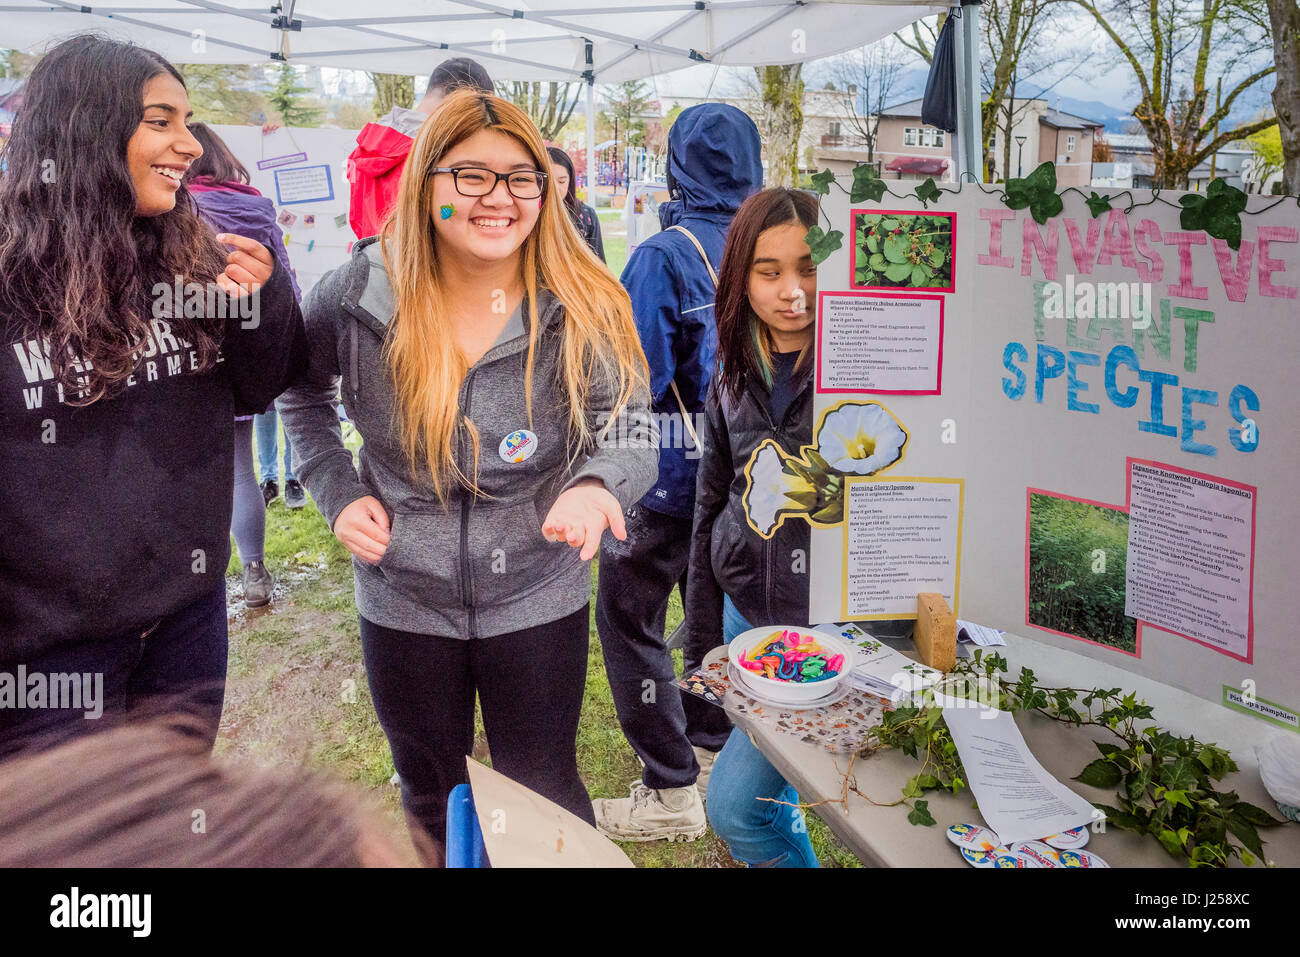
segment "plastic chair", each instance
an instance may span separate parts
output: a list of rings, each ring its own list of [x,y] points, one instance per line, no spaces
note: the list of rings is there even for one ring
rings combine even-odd
[[[451,868],[482,868],[486,866],[484,842],[469,784],[461,784],[452,789],[448,802],[446,848],[446,867]]]

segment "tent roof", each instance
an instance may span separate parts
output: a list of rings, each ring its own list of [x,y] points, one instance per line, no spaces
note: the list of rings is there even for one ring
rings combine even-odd
[[[4,46],[36,52],[71,34],[94,31],[139,43],[178,63],[261,63],[284,57],[295,63],[419,75],[428,74],[439,61],[456,56],[473,56],[498,80],[578,80],[590,69],[596,82],[615,83],[673,71],[700,63],[739,66],[804,62],[862,47],[914,21],[955,4],[955,0],[921,3],[892,0],[514,0],[510,4],[483,0],[388,0],[363,5],[349,0],[185,0],[111,0],[93,7],[61,0],[8,0],[4,6]]]

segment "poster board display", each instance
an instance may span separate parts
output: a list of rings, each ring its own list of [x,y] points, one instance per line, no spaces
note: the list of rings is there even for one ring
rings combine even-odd
[[[1250,196],[1238,245],[1183,224],[1179,192],[1062,190],[1063,210],[1039,224],[1030,209],[1010,209],[997,188],[967,183],[921,201],[913,183],[890,181],[881,202],[849,202],[850,176],[842,176],[822,199],[822,229],[842,231],[842,245],[819,265],[816,422],[845,418],[850,408],[879,410],[838,430],[834,442],[846,498],[860,485],[919,481],[961,483],[959,535],[950,537],[951,585],[893,562],[892,572],[917,578],[915,591],[941,591],[959,617],[1101,659],[1220,703],[1267,700],[1272,720],[1288,727],[1300,709],[1300,641],[1296,626],[1300,556],[1300,460],[1294,435],[1300,412],[1294,369],[1300,353],[1300,217],[1293,202]],[[852,566],[890,552],[868,547],[880,509],[856,508],[848,506],[812,521],[811,619],[870,619],[871,597],[884,586]],[[895,306],[908,300],[940,299],[939,323]]]
[[[347,221],[350,194],[347,176],[347,158],[355,147],[358,130],[282,128],[264,136],[258,126],[213,125],[213,129],[249,172],[251,185],[275,203],[281,229],[288,237],[287,253],[304,296],[323,275],[346,261],[354,236]]]

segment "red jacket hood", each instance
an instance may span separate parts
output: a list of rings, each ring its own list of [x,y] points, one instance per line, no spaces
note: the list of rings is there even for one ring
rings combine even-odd
[[[350,166],[354,165],[357,170],[371,176],[380,176],[392,169],[403,164],[413,145],[414,139],[390,127],[369,122],[359,133],[356,147],[349,158]]]

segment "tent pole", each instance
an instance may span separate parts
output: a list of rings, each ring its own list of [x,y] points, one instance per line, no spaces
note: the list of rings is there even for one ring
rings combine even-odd
[[[983,182],[982,119],[981,115],[979,57],[979,20],[980,0],[969,0],[960,7],[961,19],[957,26],[954,48],[957,69],[958,123],[957,148],[954,152],[959,181],[969,172],[977,182]]]
[[[588,79],[586,90],[586,141],[587,163],[586,171],[587,187],[587,203],[596,210],[595,188],[596,184],[595,116],[594,77]]]

